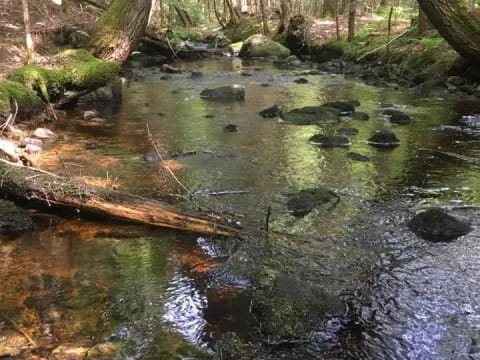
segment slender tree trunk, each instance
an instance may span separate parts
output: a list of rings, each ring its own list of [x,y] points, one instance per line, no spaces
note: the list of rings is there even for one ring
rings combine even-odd
[[[421,7],[432,24],[454,49],[462,56],[470,60],[480,62],[480,33],[479,24],[480,20],[479,16],[474,13],[469,12],[468,6],[464,0],[418,0]]]
[[[213,4],[213,5],[215,16],[219,24],[222,28],[223,29],[225,28],[225,24],[224,24],[218,11],[217,6],[216,0],[212,0]]]
[[[259,0],[262,19],[262,26],[263,24],[262,30],[264,35],[268,35],[269,33],[267,15],[266,17],[265,0]]]
[[[323,17],[327,17],[334,16],[336,9],[336,0],[324,0],[323,12],[322,15]]]
[[[427,28],[427,24],[428,20],[424,12],[420,9],[419,8],[418,23],[418,35],[423,35],[425,32]]]
[[[280,18],[279,23],[276,30],[275,31],[275,35],[273,36],[278,36],[283,34],[285,33],[287,29],[290,16],[290,7],[289,0],[280,0]]]
[[[340,40],[341,38],[340,30],[339,17],[339,1],[337,0],[336,1],[335,19],[336,23],[336,36],[337,40]]]
[[[350,0],[349,14],[348,21],[348,38],[347,36],[348,41],[352,41],[354,39],[355,35],[355,25],[356,11],[357,1],[355,0]]]
[[[32,37],[31,32],[31,26],[29,13],[28,0],[22,0],[23,14],[24,23],[25,29],[25,34],[27,53],[27,58],[26,60],[27,64],[33,64],[35,61],[35,51]]]
[[[143,35],[147,25],[152,4],[152,0],[113,0],[107,11],[100,18],[95,41],[95,54],[102,59],[114,61],[120,63],[124,62],[128,57],[130,53],[136,46]]]

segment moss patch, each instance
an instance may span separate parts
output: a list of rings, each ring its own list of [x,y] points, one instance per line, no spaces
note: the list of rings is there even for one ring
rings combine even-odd
[[[45,101],[50,101],[50,93],[64,92],[61,90],[72,80],[69,72],[65,70],[54,70],[48,69],[35,65],[27,65],[18,68],[12,71],[7,75],[7,79],[11,80],[11,81],[20,83],[29,89],[38,93],[42,96]]]
[[[20,83],[8,80],[0,81],[0,115],[4,116],[10,112],[15,112],[15,107],[14,102],[18,103],[19,111],[22,113],[33,113],[43,105],[40,99],[35,92]]]
[[[239,24],[228,24],[224,31],[225,35],[233,42],[243,41],[249,37],[260,32],[261,32],[261,25],[258,19],[250,18],[243,18]]]
[[[197,30],[189,28],[185,28],[179,27],[180,28],[175,28],[168,30],[166,35],[170,38],[169,39],[175,42],[182,41],[188,41],[186,40],[195,41],[199,41],[203,40],[203,35]]]
[[[68,50],[61,53],[57,56],[63,68],[71,73],[71,80],[73,85],[79,88],[94,89],[105,85],[116,78],[119,67],[117,63],[111,62],[103,61],[94,57],[90,53],[85,50],[80,49],[78,50]]]

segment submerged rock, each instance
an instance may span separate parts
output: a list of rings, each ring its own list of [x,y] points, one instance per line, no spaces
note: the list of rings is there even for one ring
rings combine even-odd
[[[84,112],[83,116],[83,120],[87,120],[86,121],[93,119],[92,118],[98,117],[99,113],[97,110],[88,110]]]
[[[115,356],[118,350],[119,346],[117,343],[109,342],[98,344],[93,347],[89,349],[86,355],[85,360],[104,360],[111,359],[115,358]]]
[[[303,217],[310,213],[316,207],[330,201],[338,199],[338,197],[335,193],[328,189],[324,188],[317,188],[313,189],[305,189],[290,197],[287,203],[287,207],[291,214],[296,217]]]
[[[55,133],[48,129],[44,128],[38,128],[34,131],[33,136],[39,139],[56,139],[57,137],[57,135]]]
[[[16,206],[13,202],[5,200],[0,200],[0,235],[1,235],[7,238],[13,238],[21,235],[29,231],[33,230],[33,223],[30,217],[27,212],[23,209]]]
[[[282,113],[282,107],[278,105],[273,105],[272,107],[264,109],[265,110],[260,111],[259,115],[266,118],[271,118],[280,116]]]
[[[325,106],[339,109],[342,113],[343,114],[347,113],[350,114],[354,112],[355,110],[356,102],[350,101],[348,102],[337,101],[333,102],[329,102],[322,104]]]
[[[0,358],[7,357],[7,356],[11,357],[15,357],[19,355],[22,351],[29,343],[27,339],[22,335],[14,331],[8,330],[0,331]]]
[[[200,71],[191,71],[190,76],[192,78],[201,78],[205,75]]]
[[[184,72],[184,70],[179,68],[176,68],[172,66],[167,64],[163,64],[160,69],[161,69],[161,71],[166,73],[173,74],[179,74]]]
[[[14,162],[18,162],[19,161],[19,157],[17,151],[17,147],[12,141],[4,139],[0,139],[0,153],[10,161]]]
[[[90,150],[98,149],[102,147],[101,145],[93,140],[89,140],[85,141],[85,149]]]
[[[305,78],[297,78],[299,79],[295,79],[294,82],[298,84],[306,84],[310,82]]]
[[[143,157],[146,162],[157,162],[165,160],[171,159],[171,155],[169,154],[158,154],[156,152],[152,152],[145,154],[144,157]]]
[[[336,135],[348,136],[357,135],[359,132],[359,130],[355,128],[339,128],[341,129],[337,129],[335,132]]]
[[[251,36],[243,42],[242,46],[239,53],[239,56],[248,58],[257,57],[261,57],[266,58],[274,56],[280,58],[284,58],[290,56],[290,50],[284,46],[272,40],[268,37],[264,35],[260,34],[256,34]]]
[[[54,349],[50,355],[48,359],[51,360],[84,360],[86,355],[90,348],[79,345],[73,344],[63,344]]]
[[[350,139],[346,136],[340,135],[329,135],[317,134],[312,136],[309,140],[310,143],[317,146],[324,147],[347,147],[351,145]]]
[[[238,132],[238,126],[234,124],[229,124],[225,126],[223,130],[225,132],[230,133],[234,132]]]
[[[382,115],[390,117],[389,118],[389,122],[401,125],[405,125],[410,124],[411,120],[411,118],[407,115],[401,111],[393,109],[388,109],[384,111],[383,111]]]
[[[281,120],[286,123],[297,125],[315,125],[333,123],[337,123],[339,120],[340,111],[334,108],[325,106],[309,106],[292,110],[289,112],[281,114]]]
[[[386,130],[378,130],[368,139],[368,143],[373,146],[375,147],[384,148],[391,148],[396,147],[400,145],[400,141],[393,132]]]
[[[335,316],[342,316],[345,311],[345,306],[339,298],[324,291],[320,285],[298,279],[289,274],[280,274],[276,279],[271,289],[256,292],[253,297],[252,304],[252,309],[260,323],[262,333],[273,343],[286,342],[295,342],[307,340],[314,331],[318,331],[326,319]]]
[[[434,242],[448,242],[453,240],[460,236],[465,235],[471,231],[472,229],[469,224],[465,223],[450,215],[441,209],[435,208],[436,209],[431,209],[417,215],[413,218],[409,224],[410,230],[424,239]]]
[[[201,92],[200,95],[202,98],[215,101],[243,101],[245,98],[245,87],[240,85],[232,85],[230,86],[225,86],[217,88],[211,89],[206,89]]]
[[[160,77],[160,80],[171,80],[172,78],[172,76],[170,75],[164,75]]]
[[[31,144],[27,144],[25,148],[25,150],[28,154],[32,155],[36,155],[40,153],[42,151],[42,147],[35,145]]]
[[[359,153],[353,152],[348,152],[347,155],[348,158],[354,161],[364,162],[368,162],[371,161],[371,158],[366,156]]]
[[[363,112],[355,112],[350,116],[355,120],[361,120],[366,121],[370,119],[370,116],[367,114]]]

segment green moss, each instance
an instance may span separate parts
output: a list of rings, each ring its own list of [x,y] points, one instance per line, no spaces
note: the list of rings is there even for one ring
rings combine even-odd
[[[15,101],[17,103],[20,111],[25,113],[32,112],[36,109],[42,107],[42,102],[35,92],[20,83],[8,80],[0,81],[0,113],[4,114],[15,111],[15,106],[12,105]]]
[[[119,66],[113,62],[109,62],[98,59],[85,50],[80,49],[78,50],[68,50],[57,55],[64,70],[71,72],[72,84],[77,87],[94,89],[103,86],[116,78]]]
[[[7,74],[7,79],[22,84],[31,90],[36,91],[48,102],[50,99],[50,93],[58,90],[68,85],[71,81],[71,77],[69,72],[65,70],[54,70],[48,69],[35,65],[25,65],[12,71]]]

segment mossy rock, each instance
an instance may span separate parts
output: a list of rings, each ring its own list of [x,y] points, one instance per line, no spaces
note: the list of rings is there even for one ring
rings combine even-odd
[[[344,305],[339,298],[327,293],[320,287],[312,283],[300,280],[288,274],[279,274],[270,289],[256,292],[253,298],[253,310],[260,323],[262,334],[266,337],[268,342],[276,343],[287,342],[300,342],[309,338],[312,332],[321,330],[323,322],[330,317],[343,315],[345,310]]]
[[[281,120],[286,123],[296,125],[317,125],[324,124],[335,123],[339,122],[340,110],[335,108],[324,106],[308,106],[302,108],[294,109],[281,115]]]
[[[32,114],[39,110],[43,107],[43,103],[33,90],[30,89],[20,83],[8,80],[0,81],[0,116],[5,117],[10,113],[16,111],[15,101],[18,106],[19,113],[23,115]]]
[[[72,82],[71,73],[66,70],[56,70],[48,69],[35,65],[25,65],[13,70],[7,74],[7,79],[22,84],[29,89],[41,95],[45,101],[50,101],[50,95],[55,95],[62,94],[65,87]]]
[[[78,50],[67,50],[57,55],[57,57],[63,69],[71,72],[71,76],[72,84],[78,88],[93,89],[103,86],[117,78],[117,73],[119,69],[119,65],[115,63],[101,60],[95,57],[85,50],[80,49]]]
[[[251,36],[246,40],[244,41],[241,49],[239,55],[241,57],[273,57],[284,58],[290,56],[290,50],[281,44],[276,42],[265,36],[261,34],[257,34],[252,36]]]

